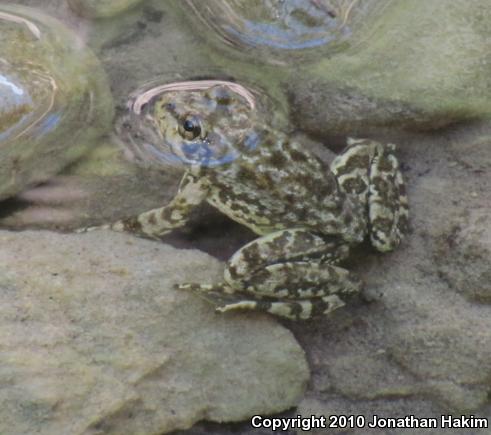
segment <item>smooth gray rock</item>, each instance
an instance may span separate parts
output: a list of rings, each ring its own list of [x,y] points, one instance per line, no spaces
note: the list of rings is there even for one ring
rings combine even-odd
[[[192,294],[171,290],[175,282],[200,279],[209,282],[219,279],[222,267],[219,262],[197,251],[177,250],[166,245],[109,232],[96,232],[80,235],[63,235],[47,232],[0,232],[0,353],[2,361],[0,372],[0,433],[15,435],[33,433],[50,435],[74,433],[83,434],[138,434],[161,433],[188,427],[202,419],[225,422],[245,419],[256,413],[269,414],[285,410],[297,404],[303,394],[309,374],[304,354],[291,333],[269,318],[256,314],[224,316],[215,315],[211,305]]]
[[[438,265],[439,271],[452,288],[473,300],[491,303],[491,207],[468,210],[458,219],[451,221],[441,235],[435,254],[435,259]]]
[[[88,151],[97,138],[109,129],[113,116],[113,104],[106,76],[98,61],[77,35],[60,22],[38,10],[16,5],[1,4],[0,9],[0,126],[0,199],[14,195],[27,186],[44,181]]]

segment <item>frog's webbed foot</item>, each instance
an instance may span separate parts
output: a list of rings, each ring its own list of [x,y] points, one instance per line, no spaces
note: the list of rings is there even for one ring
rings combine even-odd
[[[341,189],[350,195],[356,196],[361,204],[366,204],[368,210],[369,232],[372,245],[382,252],[394,249],[400,242],[408,227],[408,202],[404,184],[398,161],[394,153],[396,147],[392,144],[385,146],[377,142],[365,139],[353,139],[349,138],[347,149],[332,162],[331,169],[338,180]]]
[[[247,244],[230,259],[224,275],[225,279],[223,283],[216,285],[182,284],[178,288],[197,292],[206,299],[211,300],[218,306],[216,311],[223,312],[234,310],[256,310],[270,313],[291,319],[306,319],[319,315],[324,315],[340,307],[361,289],[361,282],[345,269],[332,264],[346,257],[348,253],[347,245],[335,238],[326,238],[301,229],[279,231],[262,237]]]
[[[108,230],[112,229],[112,224],[103,224],[105,225],[86,227],[78,228],[73,232],[78,233],[86,233],[99,230]]]
[[[251,310],[265,312],[281,317],[293,320],[305,320],[320,316],[325,315],[346,304],[336,295],[329,295],[314,299],[303,299],[283,301],[269,300],[249,300],[243,299],[236,302],[223,305],[216,308],[217,312],[223,313],[231,311],[247,311]]]
[[[266,312],[274,315],[292,320],[304,320],[328,314],[334,310],[345,305],[345,302],[335,294],[314,298],[301,299],[279,300],[256,295],[258,299],[250,299],[251,296],[241,292],[236,292],[230,287],[226,283],[216,285],[186,284],[176,285],[176,289],[193,291],[205,300],[215,306],[216,312],[221,313],[232,311],[255,311]]]

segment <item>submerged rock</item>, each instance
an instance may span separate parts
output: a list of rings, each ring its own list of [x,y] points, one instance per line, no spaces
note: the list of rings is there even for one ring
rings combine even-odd
[[[304,354],[291,333],[270,318],[259,315],[216,315],[212,306],[195,295],[171,289],[174,283],[192,280],[212,281],[220,278],[221,264],[205,254],[189,250],[177,250],[166,245],[121,234],[100,231],[81,235],[62,235],[46,232],[0,233],[0,330],[0,351],[2,358],[0,404],[0,433],[15,435],[35,433],[42,435],[77,433],[84,434],[158,434],[189,427],[198,420],[234,421],[248,418],[253,415],[279,412],[296,405],[303,394],[309,374]]]
[[[194,14],[198,18],[215,32],[223,42],[241,51],[253,48],[254,55],[263,54],[262,60],[267,61],[279,62],[297,52],[301,51],[302,55],[315,56],[326,53],[325,48],[334,49],[349,38],[354,28],[360,24],[368,13],[381,8],[388,1],[384,0],[365,0],[361,1],[339,0],[240,0],[229,1],[225,0],[209,0],[205,2],[197,0],[186,0],[186,4]]]
[[[95,57],[69,29],[55,19],[46,16],[36,10],[19,6],[0,5],[0,199],[13,195],[28,185],[43,181],[83,154],[95,138],[103,133],[109,127],[113,114],[112,101],[106,77]]]
[[[295,122],[305,130],[319,136],[331,134],[366,135],[379,133],[387,128],[437,129],[454,122],[473,119],[487,118],[491,117],[491,104],[488,96],[491,83],[491,64],[486,61],[491,31],[489,2],[485,0],[470,2],[463,0],[450,2],[443,0],[407,2],[403,0],[395,0],[389,4],[365,26],[355,33],[343,50],[297,69],[288,83]]]
[[[67,0],[71,8],[80,15],[90,18],[110,18],[128,10],[133,7],[142,2],[142,0]]]

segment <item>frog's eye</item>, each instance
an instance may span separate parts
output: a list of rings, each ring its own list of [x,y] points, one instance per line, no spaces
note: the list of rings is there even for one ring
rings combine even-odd
[[[202,131],[201,123],[199,118],[193,115],[188,115],[183,119],[179,125],[179,132],[183,138],[188,140],[192,140],[196,138],[201,135]]]

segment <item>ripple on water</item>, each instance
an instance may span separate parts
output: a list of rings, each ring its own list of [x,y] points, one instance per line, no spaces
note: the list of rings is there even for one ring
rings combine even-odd
[[[347,40],[365,16],[387,2],[387,0],[210,0],[206,1],[196,0],[186,0],[187,7],[221,38],[223,42],[234,47],[252,47],[263,50],[269,55],[318,48],[324,46],[334,46]]]

